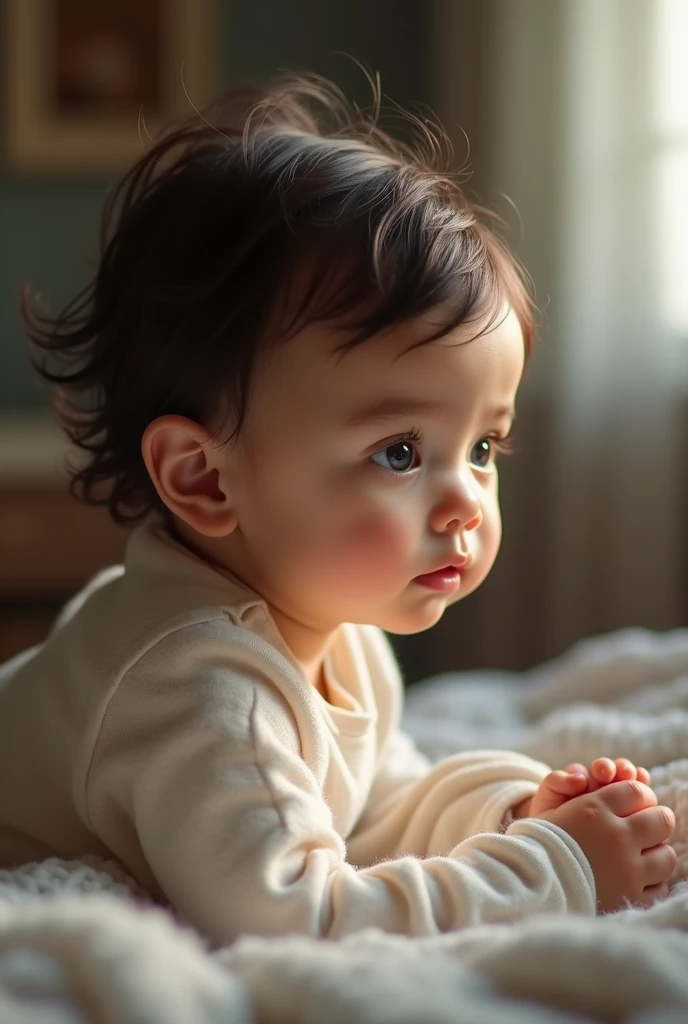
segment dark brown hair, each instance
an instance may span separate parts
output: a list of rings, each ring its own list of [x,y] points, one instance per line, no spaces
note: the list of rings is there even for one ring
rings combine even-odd
[[[260,345],[280,342],[308,323],[333,322],[347,329],[341,351],[361,343],[385,328],[434,310],[441,313],[442,324],[428,342],[464,323],[475,323],[479,335],[496,322],[506,303],[518,314],[528,353],[534,334],[532,301],[519,266],[487,224],[484,213],[468,201],[450,168],[451,150],[441,130],[423,118],[404,114],[405,142],[382,129],[378,105],[368,115],[347,104],[337,89],[316,78],[283,77],[267,88],[233,94],[218,115],[199,115],[154,143],[116,187],[104,210],[99,267],[91,284],[55,319],[33,308],[25,293],[22,305],[36,368],[55,388],[58,411],[69,437],[88,457],[72,471],[72,490],[88,503],[107,504],[115,521],[135,520],[160,503],[141,456],[141,437],[148,423],[165,413],[181,413],[209,427],[220,421],[228,441],[238,436],[244,421]],[[291,316],[270,339],[265,332],[281,295]],[[299,273],[298,303],[291,301]]]

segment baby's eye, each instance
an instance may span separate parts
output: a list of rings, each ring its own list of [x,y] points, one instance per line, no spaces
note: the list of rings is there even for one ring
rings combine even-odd
[[[471,451],[470,460],[473,465],[482,468],[488,467],[493,458],[493,443],[491,438],[483,438],[474,445]]]
[[[419,463],[418,453],[414,445],[408,441],[398,441],[371,456],[372,461],[385,470],[400,474],[406,473],[415,468]]]

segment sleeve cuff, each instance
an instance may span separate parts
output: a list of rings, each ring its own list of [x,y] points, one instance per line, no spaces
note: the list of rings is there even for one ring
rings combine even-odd
[[[552,861],[552,866],[566,892],[569,910],[591,916],[596,915],[596,889],[594,876],[590,864],[578,843],[573,839],[571,835],[553,823],[541,819],[527,818],[514,821],[507,829],[507,835],[519,835],[531,838],[547,848]]]

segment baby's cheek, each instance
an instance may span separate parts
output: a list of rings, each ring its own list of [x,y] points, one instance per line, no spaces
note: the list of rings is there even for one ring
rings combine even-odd
[[[483,543],[484,543],[486,560],[488,564],[486,571],[489,571],[498,554],[501,543],[502,533],[501,515],[497,501],[487,505],[485,512],[485,521]]]
[[[347,542],[350,546],[352,551],[358,550],[363,555],[378,551],[397,554],[405,549],[408,543],[408,529],[402,517],[387,511],[379,511],[368,515],[352,525],[348,532]]]
[[[335,556],[340,580],[350,580],[359,586],[365,581],[381,583],[404,572],[412,557],[412,548],[408,529],[401,518],[388,512],[376,512],[360,518],[343,530],[336,544]]]

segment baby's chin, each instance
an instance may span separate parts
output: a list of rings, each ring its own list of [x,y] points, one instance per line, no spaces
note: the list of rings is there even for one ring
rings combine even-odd
[[[485,576],[464,581],[457,592],[447,595],[430,595],[404,607],[386,609],[368,623],[377,626],[386,632],[396,635],[411,635],[429,630],[439,622],[448,608],[475,591],[483,580]]]
[[[396,635],[411,635],[423,632],[431,628],[439,622],[448,606],[456,602],[445,599],[436,598],[419,607],[402,612],[394,612],[379,616],[372,624],[377,626],[388,633]]]

